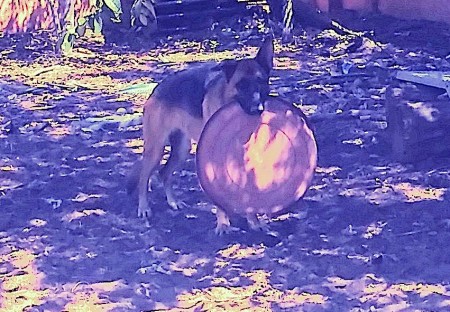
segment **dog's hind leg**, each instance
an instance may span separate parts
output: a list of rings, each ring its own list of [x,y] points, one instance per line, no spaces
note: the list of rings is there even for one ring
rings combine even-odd
[[[183,203],[176,200],[173,194],[172,181],[173,183],[173,172],[180,168],[182,164],[186,161],[191,147],[191,143],[189,138],[180,130],[176,130],[169,135],[169,140],[171,147],[170,157],[164,167],[161,169],[160,174],[163,182],[167,200],[167,203],[175,210],[179,209]]]
[[[152,174],[158,166],[163,154],[165,144],[169,135],[167,128],[163,123],[163,119],[161,118],[162,112],[157,102],[153,101],[151,97],[144,108],[143,132],[144,140],[144,146],[143,157],[141,163],[141,170],[139,178],[138,190],[139,196],[138,213],[138,217],[147,218],[151,217],[152,212],[148,204],[148,192],[149,180]],[[151,114],[146,112],[153,112]]]
[[[147,218],[151,217],[152,213],[151,209],[148,205],[148,189],[149,179],[159,162],[161,158],[162,150],[154,146],[150,146],[150,148],[144,148],[144,152],[142,162],[141,173],[140,173],[138,189],[139,191],[138,217]]]

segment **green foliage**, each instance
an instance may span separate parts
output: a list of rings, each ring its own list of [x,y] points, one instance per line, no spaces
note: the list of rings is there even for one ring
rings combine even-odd
[[[74,43],[75,39],[84,35],[87,27],[93,30],[93,34],[101,34],[103,27],[103,21],[101,15],[102,10],[104,6],[111,10],[114,16],[111,19],[112,22],[117,23],[121,23],[122,8],[121,4],[121,0],[97,0],[96,7],[98,8],[94,14],[87,16],[82,16],[76,21],[76,25],[68,25],[61,35],[57,43],[56,48],[57,52],[68,53],[72,50]]]
[[[95,14],[90,18],[88,23],[89,27],[93,30],[94,34],[101,34],[103,26],[103,21],[100,15],[101,14]]]
[[[58,53],[66,53],[71,51],[72,50],[75,39],[75,34],[71,33],[68,31],[64,31],[57,42],[56,49]]]
[[[149,27],[151,31],[156,29],[156,14],[154,6],[154,0],[135,0],[132,7],[131,12],[131,26],[135,27],[138,29],[141,27]]]
[[[77,28],[76,26],[75,30],[77,37],[81,37],[85,34],[88,22],[88,21],[86,18],[82,17],[80,19],[79,17],[77,24],[78,22]]]
[[[122,13],[121,1],[119,0],[102,0],[104,1],[104,5],[110,9],[113,12],[114,16],[111,20],[116,23],[120,23],[121,21],[121,15],[123,12]]]

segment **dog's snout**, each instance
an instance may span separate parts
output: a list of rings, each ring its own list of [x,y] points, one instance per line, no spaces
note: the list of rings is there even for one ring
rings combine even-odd
[[[264,103],[267,99],[270,91],[269,87],[268,80],[258,77],[254,79],[242,79],[237,86],[238,91],[237,99],[244,111],[249,114],[260,114],[264,109]]]

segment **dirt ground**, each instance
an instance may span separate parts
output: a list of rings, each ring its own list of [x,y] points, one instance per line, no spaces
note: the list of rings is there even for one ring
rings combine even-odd
[[[0,37],[0,311],[450,311],[450,209],[449,204],[450,168],[449,155],[429,158],[413,164],[394,162],[390,156],[389,139],[385,134],[385,92],[388,85],[399,85],[390,74],[398,69],[450,71],[450,26],[436,23],[399,21],[383,17],[343,16],[340,21],[351,29],[373,30],[372,39],[348,40],[331,32],[298,32],[292,44],[282,44],[277,40],[275,66],[271,80],[272,91],[301,107],[313,122],[319,150],[319,165],[312,185],[303,200],[275,219],[269,220],[270,232],[253,232],[239,217],[231,220],[241,230],[221,237],[215,235],[213,207],[199,187],[192,158],[176,176],[176,194],[188,204],[180,211],[172,211],[165,202],[162,189],[158,188],[150,195],[155,216],[149,224],[137,218],[137,199],[127,195],[124,186],[127,173],[142,151],[139,114],[152,86],[173,70],[178,70],[192,63],[253,55],[260,39],[254,32],[231,28],[223,34],[218,28],[213,39],[202,38],[202,33],[184,33],[168,39],[155,39],[153,46],[135,51],[102,42],[100,38],[78,40],[72,56],[58,56],[52,53],[54,38],[46,33]]]

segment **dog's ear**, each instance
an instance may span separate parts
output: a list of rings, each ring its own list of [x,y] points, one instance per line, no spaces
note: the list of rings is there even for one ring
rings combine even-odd
[[[256,61],[265,69],[267,73],[269,73],[273,67],[274,46],[272,37],[268,36],[264,41],[257,54],[255,58]]]
[[[231,78],[235,72],[238,64],[239,63],[235,60],[225,60],[218,65],[219,69],[224,72],[227,81],[230,81]]]

